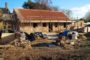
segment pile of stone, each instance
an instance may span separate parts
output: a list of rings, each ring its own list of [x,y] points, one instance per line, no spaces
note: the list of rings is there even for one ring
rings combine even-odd
[[[32,48],[31,45],[30,41],[26,40],[22,40],[16,39],[14,41],[9,44],[12,45],[15,47],[28,48]]]
[[[85,34],[78,34],[78,35],[77,39],[74,39],[68,40],[64,35],[61,39],[60,37],[58,41],[59,43],[57,44],[65,48],[70,49],[76,48],[85,47],[86,46],[88,41],[87,42],[87,38],[83,35]]]

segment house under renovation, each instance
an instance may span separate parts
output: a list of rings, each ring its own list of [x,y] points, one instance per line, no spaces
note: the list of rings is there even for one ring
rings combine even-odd
[[[53,11],[45,10],[40,10],[26,9],[14,9],[13,14],[14,12],[14,19],[16,23],[14,27],[16,30],[20,30],[21,31],[30,33],[33,32],[41,32],[45,33],[52,32],[56,32],[61,31],[70,27],[69,25],[71,22],[67,16],[62,12]]]

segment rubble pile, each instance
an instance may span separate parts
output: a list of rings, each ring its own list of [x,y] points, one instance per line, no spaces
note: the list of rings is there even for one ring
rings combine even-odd
[[[67,49],[71,49],[75,48],[86,47],[87,45],[87,41],[88,43],[86,36],[85,37],[84,33],[79,33],[75,31],[66,31],[64,32],[59,34],[59,37],[57,42],[59,46],[63,47]]]
[[[12,45],[16,47],[28,48],[32,48],[31,45],[30,41],[26,40],[22,40],[16,39],[14,41],[10,43]]]
[[[32,48],[34,46],[38,47],[39,46],[47,47],[47,46],[51,47],[49,46],[57,46],[62,47],[68,49],[78,48],[82,46],[85,46],[87,43],[87,39],[84,35],[84,34],[77,33],[76,31],[66,31],[64,32],[59,34],[58,36],[59,36],[57,40],[50,40],[47,38],[42,38],[39,36],[35,36],[34,35],[35,39],[34,41],[26,39],[26,37],[25,33],[16,33],[15,37],[16,35],[16,39],[13,41],[8,44],[15,47],[26,48]],[[76,36],[76,37],[75,38],[75,36]]]

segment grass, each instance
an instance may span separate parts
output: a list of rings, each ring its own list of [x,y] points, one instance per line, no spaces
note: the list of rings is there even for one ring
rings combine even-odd
[[[84,49],[85,48],[80,49],[82,48],[78,49],[72,50],[61,49],[60,47],[51,47],[53,48],[44,47],[40,48],[36,47],[38,48],[29,49],[15,48],[10,48],[6,50],[3,50],[3,58],[5,58],[5,60],[90,60],[90,48]]]

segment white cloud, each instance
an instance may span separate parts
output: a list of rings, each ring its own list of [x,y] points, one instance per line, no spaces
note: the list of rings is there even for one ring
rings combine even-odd
[[[84,17],[86,13],[90,10],[90,4],[86,4],[86,5],[79,7],[75,7],[70,9],[72,12],[74,17],[80,17],[78,18]]]

